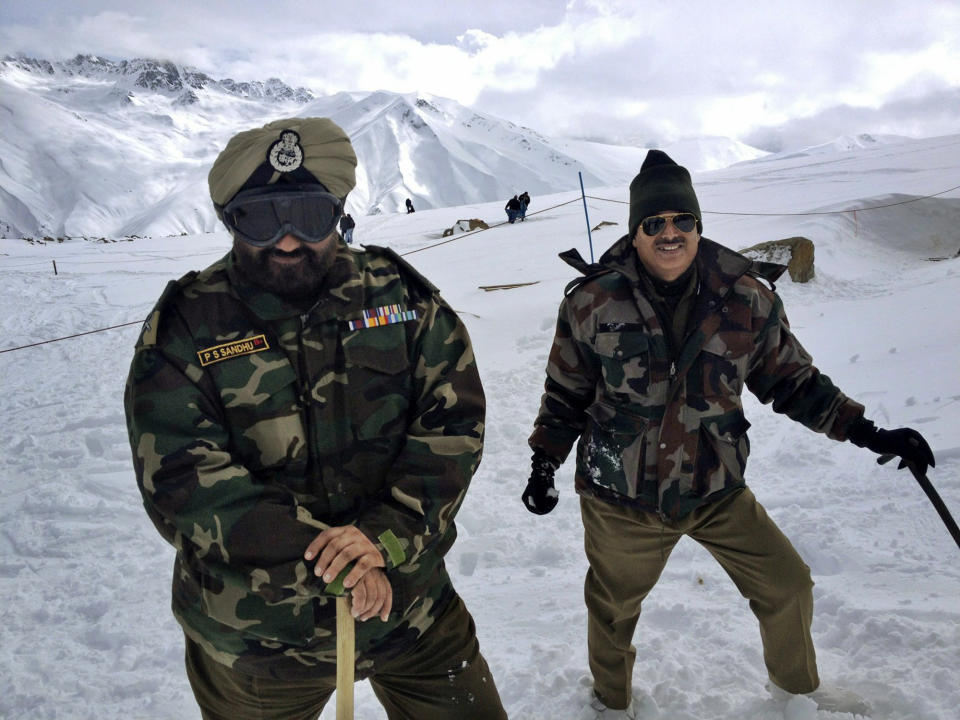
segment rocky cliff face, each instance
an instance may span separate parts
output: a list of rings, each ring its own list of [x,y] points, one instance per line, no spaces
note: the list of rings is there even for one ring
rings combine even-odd
[[[312,101],[315,97],[311,91],[302,87],[292,88],[277,77],[264,81],[240,82],[227,78],[218,80],[194,68],[178,65],[169,61],[142,58],[114,61],[93,55],[78,55],[69,60],[52,62],[47,60],[18,55],[5,57],[0,65],[0,73],[4,66],[14,67],[29,73],[49,76],[82,77],[116,82],[118,88],[143,90],[180,96],[192,94],[196,98],[196,91],[213,88],[236,97],[304,103]]]

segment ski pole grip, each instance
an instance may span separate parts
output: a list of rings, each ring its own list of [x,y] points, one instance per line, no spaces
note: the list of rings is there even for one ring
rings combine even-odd
[[[325,586],[324,591],[327,595],[341,596],[345,595],[347,591],[343,584],[346,577],[353,567],[354,563],[351,563],[342,570],[337,577]]]

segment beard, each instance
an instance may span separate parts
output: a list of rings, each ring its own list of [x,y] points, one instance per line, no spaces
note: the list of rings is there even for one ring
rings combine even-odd
[[[329,238],[313,246],[302,242],[295,251],[287,252],[279,250],[276,246],[268,248],[256,248],[240,240],[234,242],[234,255],[238,269],[249,282],[282,298],[294,301],[316,300],[335,258],[337,245],[336,240]],[[296,259],[296,262],[279,262],[277,258]]]

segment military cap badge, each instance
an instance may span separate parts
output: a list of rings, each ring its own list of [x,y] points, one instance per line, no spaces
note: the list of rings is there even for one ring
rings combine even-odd
[[[268,155],[269,164],[277,171],[283,173],[291,172],[301,167],[303,160],[303,150],[300,144],[300,136],[293,130],[286,129],[281,131],[280,138],[271,145]]]

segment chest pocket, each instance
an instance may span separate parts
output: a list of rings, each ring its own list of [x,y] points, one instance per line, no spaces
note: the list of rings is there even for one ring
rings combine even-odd
[[[648,334],[639,330],[629,330],[616,332],[598,332],[595,338],[595,349],[600,361],[603,376],[608,392],[620,395],[629,400],[636,401],[632,396],[642,396],[647,394],[650,382],[650,343]]]
[[[749,367],[750,352],[752,345],[752,336],[748,333],[737,333],[731,332],[713,335],[702,348],[703,370],[703,392],[705,398],[740,398]],[[739,400],[735,403],[739,406]]]
[[[306,461],[305,433],[299,410],[296,374],[286,357],[278,352],[272,351],[229,359],[208,368],[218,388],[234,449],[249,469],[257,471],[285,467],[289,470]]]
[[[357,439],[369,439],[394,435],[405,432],[407,424],[407,414],[413,389],[404,322],[378,327],[364,328],[346,333],[342,339],[347,380],[346,389],[346,404],[349,409],[352,426]]]

